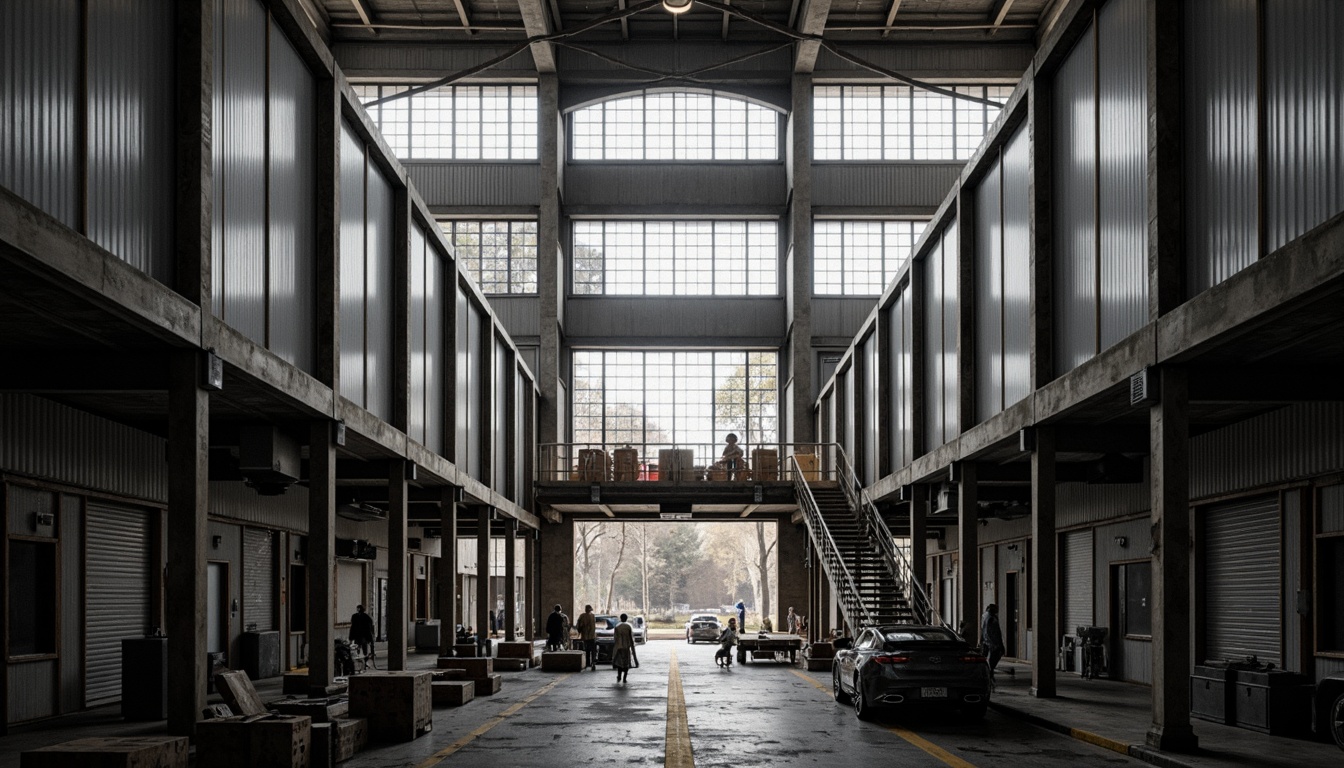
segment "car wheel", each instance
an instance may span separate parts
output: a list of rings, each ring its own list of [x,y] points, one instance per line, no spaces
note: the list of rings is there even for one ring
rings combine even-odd
[[[962,712],[965,719],[969,722],[978,722],[984,719],[988,706],[984,703],[978,703],[976,704],[970,704],[962,706]]]
[[[1340,694],[1334,701],[1330,709],[1330,728],[1331,734],[1336,744],[1340,749],[1344,749],[1344,694]]]
[[[836,701],[842,704],[850,703],[851,697],[844,691],[839,671],[837,668],[833,673],[833,696]]]
[[[869,703],[862,687],[856,677],[854,686],[853,703],[856,716],[859,720],[870,721],[874,719],[876,715],[874,707]]]

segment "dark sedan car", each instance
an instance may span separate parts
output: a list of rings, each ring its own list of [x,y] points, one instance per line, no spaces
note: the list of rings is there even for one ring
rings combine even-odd
[[[871,719],[880,708],[910,705],[923,709],[933,706],[959,710],[969,721],[983,718],[989,700],[990,672],[986,658],[975,651],[955,633],[941,627],[913,625],[891,625],[864,629],[855,640],[852,647],[837,651],[833,667],[834,698],[841,703],[853,701],[856,715],[861,719]]]

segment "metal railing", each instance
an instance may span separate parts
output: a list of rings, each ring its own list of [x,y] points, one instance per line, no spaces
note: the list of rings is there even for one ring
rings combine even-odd
[[[846,566],[842,555],[822,517],[817,503],[802,469],[791,455],[796,499],[803,516],[814,547],[827,577],[835,590],[846,622],[851,627],[869,626],[876,622],[860,594],[856,581]]]
[[[852,509],[856,510],[870,538],[875,541],[880,555],[885,560],[896,583],[904,588],[906,596],[916,620],[929,624],[947,627],[929,598],[918,575],[903,552],[896,545],[894,536],[859,481],[848,456],[840,446],[833,446],[838,458],[836,462],[840,485],[844,491]]]
[[[791,456],[809,456],[801,470],[810,480],[836,479],[832,458],[821,443],[737,443],[743,455],[734,462],[723,458],[725,443],[623,443],[614,445],[585,443],[546,443],[538,446],[538,460],[535,466],[536,482],[570,481],[593,482],[672,482],[677,483],[790,481],[794,466]]]

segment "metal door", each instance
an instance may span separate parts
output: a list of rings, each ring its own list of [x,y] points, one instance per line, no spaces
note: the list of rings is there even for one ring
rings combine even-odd
[[[1063,619],[1061,630],[1062,635],[1074,635],[1078,626],[1090,626],[1094,624],[1093,605],[1093,530],[1084,530],[1065,533],[1062,541],[1060,571],[1063,577],[1061,588],[1061,611]]]
[[[272,531],[254,528],[245,528],[243,532],[243,574],[244,630],[263,632],[276,630],[276,617],[275,538]]]
[[[1259,660],[1282,664],[1281,533],[1279,496],[1275,494],[1211,507],[1204,512],[1202,523],[1203,587],[1202,613],[1205,632],[1203,659],[1238,659],[1255,655]]]

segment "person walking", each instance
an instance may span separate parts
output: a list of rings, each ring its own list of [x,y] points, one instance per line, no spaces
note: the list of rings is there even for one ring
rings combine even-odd
[[[372,650],[375,639],[375,629],[372,617],[367,614],[363,605],[356,605],[356,611],[351,617],[350,623],[349,640],[357,646],[366,661],[372,654]]]
[[[563,638],[565,631],[566,620],[560,604],[556,604],[547,619],[546,625],[547,641],[546,651],[554,651],[565,650]]]
[[[597,651],[596,632],[596,618],[591,605],[585,605],[585,611],[579,618],[575,626],[583,643],[586,661],[586,668],[596,670]]]
[[[990,602],[982,616],[980,625],[981,641],[985,649],[992,675],[1005,651],[1005,646],[998,617],[998,606]]]
[[[798,617],[793,607],[789,607],[787,617],[786,616],[788,634],[797,634],[798,626]]]
[[[633,627],[628,621],[628,615],[623,613],[620,617],[620,622],[614,629],[613,666],[617,673],[617,683],[625,683],[628,678],[628,671],[632,664],[635,646]]]

